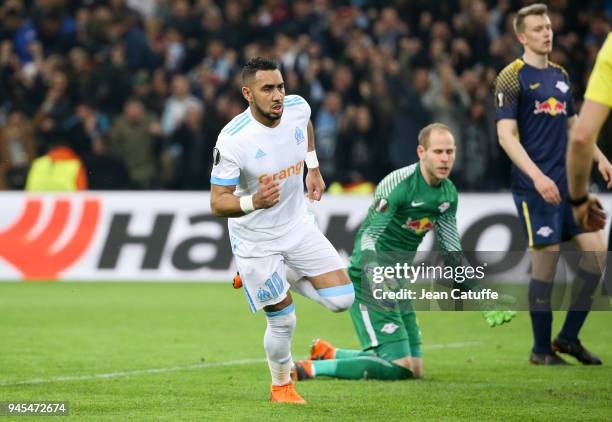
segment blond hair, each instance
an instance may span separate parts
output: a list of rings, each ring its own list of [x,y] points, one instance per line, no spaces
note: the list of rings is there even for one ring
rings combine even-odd
[[[516,13],[516,14],[513,20],[513,26],[516,34],[524,32],[524,21],[527,16],[534,15],[548,15],[548,8],[546,4],[540,3],[536,3],[522,8]]]
[[[452,134],[450,128],[446,125],[442,123],[435,122],[428,125],[421,129],[418,135],[419,146],[420,144],[426,149],[428,149],[431,132],[435,130],[448,132]]]

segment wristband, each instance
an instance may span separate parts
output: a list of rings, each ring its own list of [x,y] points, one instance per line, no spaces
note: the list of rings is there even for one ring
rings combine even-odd
[[[310,169],[318,168],[319,167],[319,163],[317,158],[316,151],[312,150],[314,151],[308,151],[306,154],[305,162],[307,167]]]
[[[253,203],[253,196],[251,195],[246,195],[248,196],[244,196],[240,197],[240,207],[242,211],[246,214],[248,214],[253,211],[255,210]]]
[[[576,207],[580,206],[587,202],[588,200],[588,195],[584,195],[576,199],[569,198],[569,203],[570,201],[571,206]]]

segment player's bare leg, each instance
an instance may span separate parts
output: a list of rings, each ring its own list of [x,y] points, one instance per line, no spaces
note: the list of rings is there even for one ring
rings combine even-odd
[[[320,275],[298,278],[297,274],[288,266],[286,272],[287,278],[293,289],[303,296],[311,299],[321,304],[333,312],[339,312],[347,310],[352,305],[355,296],[353,285],[344,269],[340,269],[325,273]]]
[[[264,338],[264,346],[266,353],[272,379],[271,394],[270,398],[271,402],[302,404],[307,403],[295,390],[294,384],[291,380],[291,369],[292,365],[291,348],[291,339],[296,323],[296,319],[291,295],[288,291],[286,296],[281,302],[274,305],[270,305],[263,308],[266,314],[267,322],[267,326]]]

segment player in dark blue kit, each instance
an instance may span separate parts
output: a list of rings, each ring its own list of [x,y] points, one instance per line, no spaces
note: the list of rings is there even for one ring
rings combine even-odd
[[[512,161],[512,189],[519,216],[528,240],[532,258],[532,277],[529,288],[529,297],[534,343],[530,358],[531,364],[558,365],[568,364],[556,352],[569,353],[584,364],[601,364],[601,360],[581,345],[578,335],[590,308],[593,294],[601,277],[606,248],[602,231],[584,233],[574,222],[570,201],[568,197],[565,161],[569,130],[576,119],[568,73],[560,66],[548,61],[548,55],[552,49],[553,35],[546,5],[534,4],[518,11],[514,21],[515,32],[524,49],[524,55],[504,68],[497,77],[495,91],[497,130],[500,144]],[[560,242],[572,239],[581,250],[593,253],[583,254],[576,277],[582,288],[573,300],[562,330],[551,345],[552,312],[551,307],[552,282],[559,258]],[[612,166],[597,148],[594,157],[604,178],[608,181],[612,176]]]

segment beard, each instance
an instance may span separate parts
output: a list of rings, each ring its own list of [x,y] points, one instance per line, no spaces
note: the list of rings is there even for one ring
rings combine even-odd
[[[282,116],[282,112],[283,110],[281,108],[281,113],[277,115],[275,114],[265,112],[258,104],[256,100],[253,97],[253,103],[255,107],[258,112],[259,113],[266,118],[271,121],[279,120]]]

